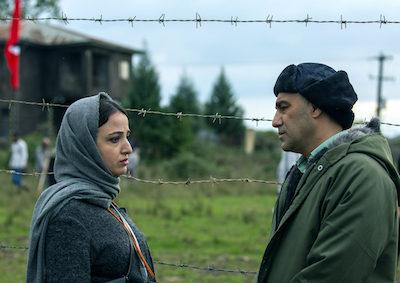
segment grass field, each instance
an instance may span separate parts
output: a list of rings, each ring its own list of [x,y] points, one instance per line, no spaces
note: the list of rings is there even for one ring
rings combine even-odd
[[[256,185],[233,185],[229,187],[216,185],[212,187],[202,186],[193,186],[177,188],[169,186],[138,186],[134,183],[127,184],[125,179],[123,190],[117,201],[121,206],[126,207],[134,220],[146,235],[155,260],[163,262],[180,264],[181,263],[202,267],[209,267],[250,271],[256,271],[264,249],[269,227],[274,199],[273,189],[263,188]],[[27,246],[28,234],[31,214],[35,197],[35,193],[16,192],[3,176],[1,192],[0,228],[0,244],[21,247]],[[163,265],[156,265],[159,282],[252,282],[252,276],[216,272],[210,273],[187,268],[180,268]],[[23,282],[25,278],[26,249],[7,249],[0,251],[0,282]],[[26,182],[33,183],[36,179],[30,178]]]
[[[121,183],[121,193],[117,200],[120,206],[126,207],[130,215],[146,236],[155,261],[164,263],[183,264],[206,268],[210,267],[231,270],[256,271],[260,262],[265,248],[270,226],[273,205],[275,200],[275,185],[248,183],[179,186],[165,185],[149,185],[122,178]],[[9,174],[0,173],[0,245],[19,247],[11,249],[0,249],[0,283],[25,282],[26,259],[29,229],[32,211],[37,196],[34,190],[38,181],[37,177],[27,176],[24,180],[32,190],[28,192],[19,192],[11,184]],[[224,152],[215,156],[222,169],[214,177],[245,177],[271,180],[275,166],[268,155],[248,156],[241,154],[228,154]],[[156,264],[156,272],[160,282],[252,282],[255,275],[244,275],[239,273],[213,272],[160,264]],[[144,166],[141,170],[139,177],[156,180],[164,169]],[[228,160],[223,160],[220,155],[230,156]]]
[[[179,265],[185,264],[197,267],[232,270],[257,271],[267,240],[271,223],[272,211],[275,200],[275,185],[269,185],[253,183],[226,183],[210,185],[196,185],[182,186],[145,184],[121,178],[121,192],[117,200],[120,206],[127,208],[129,214],[146,236],[155,261]],[[12,246],[17,248],[8,249],[0,248],[0,283],[24,282],[29,229],[32,211],[37,197],[35,190],[38,178],[29,176],[24,179],[32,190],[28,192],[19,192],[11,184],[9,174],[0,172],[0,246]],[[212,177],[226,177],[230,178],[243,177],[268,180],[273,180],[278,158],[274,152],[263,152],[248,156],[230,149],[210,150],[206,157],[210,162]],[[244,275],[239,273],[215,272],[166,265],[158,263],[155,269],[160,282],[227,282],[253,282],[255,275]],[[181,162],[172,167],[173,162],[165,161],[154,165],[142,165],[139,172],[140,178],[157,180],[161,178],[165,180],[175,178],[166,174],[167,170],[186,172]],[[206,175],[198,178],[208,178]]]

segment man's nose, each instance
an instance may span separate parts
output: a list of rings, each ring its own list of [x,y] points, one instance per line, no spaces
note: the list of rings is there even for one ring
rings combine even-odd
[[[282,125],[282,120],[280,114],[279,115],[278,111],[276,111],[272,121],[272,126],[276,128]]]

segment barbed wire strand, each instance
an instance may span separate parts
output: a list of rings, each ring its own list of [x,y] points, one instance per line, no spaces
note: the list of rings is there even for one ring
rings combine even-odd
[[[183,117],[206,118],[211,119],[214,124],[217,120],[220,124],[222,119],[232,119],[250,121],[256,122],[258,126],[258,122],[272,122],[272,119],[264,118],[257,118],[234,116],[224,115],[218,114],[220,113],[210,114],[187,113],[179,112],[176,113],[172,112],[155,111],[155,110],[140,108],[142,109],[130,108],[125,108],[126,111],[131,112],[135,112],[139,116],[145,117],[148,113],[149,114],[164,116],[174,116],[179,120]],[[4,103],[8,104],[9,110],[13,104],[20,104],[38,106],[42,107],[42,111],[51,109],[49,107],[57,107],[68,108],[69,105],[53,103],[49,103],[42,99],[42,102],[37,102],[27,101],[8,99],[0,99],[0,103]],[[386,122],[381,121],[380,123],[383,125],[393,126],[400,127],[400,124],[396,123]],[[354,124],[359,125],[368,123],[367,119],[362,119],[362,121],[354,122]]]
[[[217,178],[210,176],[210,179],[198,180],[193,180],[190,178],[184,181],[165,181],[161,179],[157,180],[151,180],[141,179],[133,176],[125,175],[120,176],[122,177],[131,180],[143,183],[161,185],[185,185],[204,184],[231,183],[235,182],[248,183],[253,183],[274,184],[276,185],[281,184],[276,181],[261,180],[257,179],[245,178]],[[18,172],[14,170],[0,169],[0,173],[13,174],[25,176],[33,176],[37,177],[43,175],[54,175],[54,172],[43,173],[37,172],[26,173],[24,172]]]
[[[199,271],[212,272],[226,273],[237,274],[241,274],[245,276],[252,276],[257,274],[257,272],[253,271],[247,271],[239,269],[236,270],[232,269],[227,269],[219,268],[212,266],[202,267],[184,263],[171,263],[158,260],[154,260],[155,264],[163,265],[171,267],[184,268],[191,269]],[[29,247],[23,246],[14,246],[5,244],[3,245],[4,244],[0,245],[0,250],[20,250],[27,251]]]
[[[263,121],[267,121],[271,122],[271,119],[261,118],[249,118],[236,116],[222,115],[218,113],[212,114],[204,114],[190,113],[176,112],[178,113],[158,111],[154,110],[141,108],[142,109],[130,108],[125,108],[126,111],[131,112],[136,112],[138,116],[145,117],[147,114],[151,114],[165,116],[174,116],[178,119],[181,119],[183,117],[196,117],[209,118],[213,119],[213,122],[217,121],[221,121],[223,119],[232,119],[252,121],[258,122]],[[70,105],[60,104],[49,103],[43,102],[39,102],[25,101],[9,99],[0,99],[0,102],[8,104],[10,109],[12,104],[24,104],[29,105],[40,106],[43,111],[52,107],[59,107],[68,108]]]
[[[157,18],[139,18],[136,16],[125,18],[105,18],[101,15],[97,17],[69,17],[64,13],[59,17],[24,17],[16,18],[25,21],[37,22],[40,21],[48,21],[52,20],[61,22],[66,25],[70,24],[70,22],[77,21],[91,22],[100,24],[107,23],[113,23],[124,22],[129,24],[133,27],[133,23],[154,23],[162,25],[164,28],[166,23],[195,23],[196,28],[202,27],[202,23],[227,23],[236,26],[239,24],[265,24],[271,28],[273,24],[287,24],[289,23],[304,24],[307,28],[309,24],[338,24],[341,29],[346,28],[348,24],[373,24],[378,25],[380,29],[382,25],[395,24],[400,24],[400,20],[387,20],[385,16],[382,13],[377,19],[359,20],[347,20],[341,15],[336,20],[332,19],[314,19],[308,15],[302,19],[278,19],[269,13],[265,19],[240,19],[236,16],[231,16],[227,18],[202,18],[199,13],[196,13],[194,18],[167,18],[165,13],[161,14],[161,16]],[[10,21],[15,19],[11,17],[0,17],[0,21]]]

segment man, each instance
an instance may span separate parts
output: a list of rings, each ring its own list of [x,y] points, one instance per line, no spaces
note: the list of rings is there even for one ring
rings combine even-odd
[[[277,180],[279,184],[277,186],[277,193],[279,194],[283,183],[287,175],[291,168],[296,162],[300,156],[299,155],[298,153],[287,151],[282,151],[281,156],[281,158],[277,168]]]
[[[51,152],[50,147],[50,140],[48,137],[44,137],[42,140],[41,144],[36,147],[35,154],[35,168],[36,172],[41,173],[45,170],[46,171],[47,171],[48,163]],[[48,172],[43,172],[46,173]]]
[[[14,185],[21,189],[27,189],[22,182],[22,174],[26,168],[28,160],[28,154],[27,145],[25,141],[21,138],[20,138],[18,133],[13,133],[13,141],[11,145],[11,156],[9,161],[9,165],[10,169],[14,171],[12,174],[12,181]]]
[[[396,210],[398,202],[397,192],[400,188],[400,180],[393,163],[387,140],[379,132],[379,120],[373,120],[365,127],[350,129],[354,119],[352,108],[358,98],[345,71],[337,71],[325,65],[314,63],[287,66],[279,76],[274,88],[276,98],[276,113],[272,123],[278,130],[282,150],[296,152],[302,155],[286,178],[275,207],[271,234],[258,274],[258,282],[279,283],[321,282],[326,283],[348,283],[365,282],[369,283],[394,282],[397,256],[398,231]]]

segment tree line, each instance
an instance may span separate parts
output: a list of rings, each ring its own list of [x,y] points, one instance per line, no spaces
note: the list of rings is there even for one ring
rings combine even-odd
[[[213,123],[212,119],[184,117],[177,121],[177,117],[163,117],[152,115],[140,116],[134,112],[130,112],[129,116],[133,135],[133,144],[139,146],[143,156],[151,158],[165,158],[172,157],[189,150],[195,140],[210,141],[229,146],[240,146],[243,142],[245,127],[242,119],[222,119]],[[214,84],[209,98],[203,105],[199,101],[197,92],[190,78],[184,73],[181,78],[175,92],[171,97],[167,106],[161,106],[161,98],[159,78],[158,74],[150,59],[147,51],[141,57],[137,65],[132,70],[131,86],[128,96],[123,102],[124,108],[149,109],[157,111],[179,113],[216,114],[243,117],[244,111],[237,103],[230,83],[227,78],[223,67]]]

